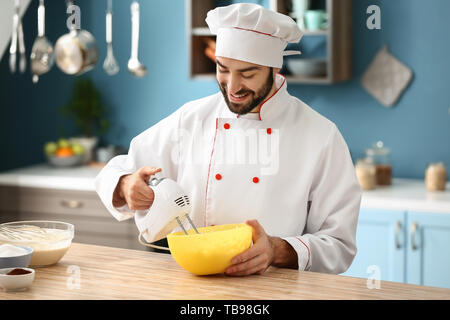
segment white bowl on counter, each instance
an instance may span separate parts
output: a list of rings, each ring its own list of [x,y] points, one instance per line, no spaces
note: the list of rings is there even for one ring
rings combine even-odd
[[[0,287],[2,287],[4,291],[8,292],[9,291],[25,291],[29,287],[30,287],[35,277],[35,270],[30,268],[19,268],[30,272],[31,273],[16,275],[8,275],[7,273],[17,268],[4,268],[0,270]]]
[[[0,269],[16,267],[28,267],[32,258],[33,252],[33,248],[26,246],[16,246],[21,248],[25,251],[23,254],[10,256],[0,256]]]

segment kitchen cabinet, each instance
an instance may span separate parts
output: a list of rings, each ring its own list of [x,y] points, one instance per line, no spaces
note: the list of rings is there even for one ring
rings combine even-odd
[[[361,208],[357,232],[357,242],[358,252],[351,266],[343,275],[367,278],[373,278],[379,275],[380,280],[384,280],[439,287],[450,288],[450,251],[448,247],[450,243],[450,213],[435,213]]]
[[[450,288],[450,214],[442,214],[418,212],[408,212],[407,221],[408,242],[406,246],[407,267],[406,280],[407,283],[431,286]]]
[[[138,241],[138,232],[133,219],[118,223],[110,214],[104,206],[95,191],[65,190],[45,188],[40,188],[9,186],[0,186],[0,222],[32,220],[49,220],[69,222],[75,226],[75,233],[74,242],[125,248],[147,250]]]
[[[305,43],[309,40],[322,42],[326,48],[324,58],[320,57],[326,64],[326,74],[321,76],[307,76],[286,74],[287,83],[316,84],[329,84],[351,80],[352,74],[352,0],[326,0],[324,9],[328,15],[328,29],[315,31],[303,30],[304,35],[300,43],[300,51],[302,51],[302,42]],[[205,54],[208,40],[215,40],[215,36],[211,34],[205,20],[208,11],[220,6],[234,3],[237,1],[199,0],[186,0],[186,9],[187,51],[190,79],[215,79],[216,66]],[[289,16],[289,13],[285,0],[257,1],[267,8]],[[317,59],[316,56],[310,59]]]
[[[370,209],[361,209],[358,222],[357,234],[356,238],[357,244],[357,254],[351,266],[344,274],[345,275],[367,278],[376,275],[372,272],[380,272],[381,280],[404,282],[405,278],[405,252],[404,248],[405,244],[404,224],[406,212],[401,211]]]

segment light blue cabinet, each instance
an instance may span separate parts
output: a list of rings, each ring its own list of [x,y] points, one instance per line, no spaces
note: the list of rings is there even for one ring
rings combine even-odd
[[[439,287],[450,288],[450,214],[430,213],[408,212],[407,218],[408,242],[406,256],[407,257],[406,282],[408,283]]]
[[[450,213],[433,213],[398,211],[361,208],[357,232],[357,242],[358,252],[351,266],[343,275],[366,278],[373,277],[373,273],[376,269],[381,280],[393,281],[437,287],[450,288]]]
[[[351,266],[343,275],[367,278],[376,270],[379,272],[380,280],[403,282],[405,281],[405,242],[404,223],[407,212],[372,209],[361,209],[358,222],[357,235],[357,254]]]

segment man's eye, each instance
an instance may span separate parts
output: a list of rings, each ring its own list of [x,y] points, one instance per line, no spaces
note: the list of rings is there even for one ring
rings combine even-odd
[[[253,74],[249,75],[243,75],[241,76],[245,79],[249,79],[253,77],[255,75]]]
[[[224,69],[220,69],[219,67],[219,72],[222,73],[228,73],[228,70]]]

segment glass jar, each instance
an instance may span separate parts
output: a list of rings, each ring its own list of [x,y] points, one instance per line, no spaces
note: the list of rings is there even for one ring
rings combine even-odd
[[[385,186],[386,185],[391,185],[392,169],[390,158],[390,148],[385,148],[382,141],[378,141],[372,145],[372,148],[366,149],[366,157],[374,163],[376,171],[376,181],[377,185]]]
[[[376,183],[376,169],[371,159],[358,159],[355,165],[355,169],[356,175],[360,185],[363,190],[370,190],[375,189]]]
[[[446,169],[444,163],[441,162],[437,163],[430,163],[427,168],[425,174],[425,181],[426,187],[428,191],[441,191],[445,190],[446,186],[446,182],[447,176]]]

